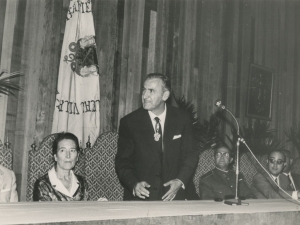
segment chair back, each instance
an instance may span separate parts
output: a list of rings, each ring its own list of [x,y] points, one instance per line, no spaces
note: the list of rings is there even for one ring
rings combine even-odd
[[[200,153],[199,158],[198,165],[193,180],[195,185],[196,191],[196,192],[200,197],[199,187],[200,177],[211,170],[215,167],[214,158],[214,150],[212,149],[208,149]]]
[[[10,143],[6,142],[5,144],[2,144],[0,140],[0,164],[5,167],[12,170],[13,159],[13,155],[12,150],[10,147]]]
[[[51,169],[54,164],[54,162],[52,154],[52,146],[57,134],[52,134],[44,138],[38,149],[33,148],[29,151],[28,166],[27,190],[26,195],[26,200],[28,201],[32,201],[33,197],[33,192],[34,184],[37,179],[45,174]],[[74,169],[74,172],[84,177],[85,175],[85,163],[84,154],[81,153]]]
[[[300,157],[299,157],[295,159],[294,159],[291,169],[293,173],[298,174],[300,174]]]
[[[89,200],[96,201],[101,197],[105,197],[110,201],[118,201],[123,200],[123,192],[124,190],[120,183],[115,170],[115,157],[117,150],[118,134],[113,132],[107,132],[100,135],[97,139],[92,148],[88,148],[85,153],[86,159],[86,169],[85,169],[88,186],[89,194]]]

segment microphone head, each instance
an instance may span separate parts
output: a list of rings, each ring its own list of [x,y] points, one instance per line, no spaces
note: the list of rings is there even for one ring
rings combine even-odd
[[[215,101],[215,106],[216,106],[224,110],[226,108],[224,107],[226,106],[222,105],[222,101],[218,99],[218,100]]]
[[[222,101],[221,103],[221,99],[220,101],[219,99],[215,101],[215,106],[220,107],[221,107]]]

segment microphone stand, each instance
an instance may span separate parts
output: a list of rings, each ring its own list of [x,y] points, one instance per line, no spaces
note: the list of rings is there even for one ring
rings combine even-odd
[[[249,203],[243,203],[239,197],[238,198],[239,176],[239,148],[241,140],[243,143],[244,141],[245,140],[240,137],[240,133],[239,124],[237,120],[231,111],[227,109],[224,105],[221,105],[221,101],[219,100],[217,100],[215,104],[218,107],[228,112],[232,117],[234,119],[237,126],[237,135],[236,152],[236,186],[235,195],[235,199],[229,199],[224,201],[224,204],[231,205],[235,205],[233,206],[240,205],[249,205]]]

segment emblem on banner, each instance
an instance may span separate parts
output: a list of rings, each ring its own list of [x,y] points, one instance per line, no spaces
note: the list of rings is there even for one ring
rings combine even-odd
[[[87,77],[90,75],[98,76],[98,63],[96,51],[96,45],[95,41],[94,36],[84,36],[86,37],[79,39],[76,44],[76,42],[71,42],[69,45],[70,54],[64,56],[64,62],[71,62],[71,69],[78,75],[83,77]]]

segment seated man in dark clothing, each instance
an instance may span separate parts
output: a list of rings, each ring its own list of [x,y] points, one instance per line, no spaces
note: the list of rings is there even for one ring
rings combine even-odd
[[[292,160],[290,151],[286,150],[282,150],[286,158],[286,166],[284,168],[283,173],[289,180],[290,185],[293,191],[300,190],[300,175],[292,172],[291,169],[292,171],[293,158]]]
[[[300,197],[300,193],[291,188],[289,178],[282,173],[286,165],[286,158],[283,152],[278,150],[274,150],[268,154],[267,165],[267,169],[269,173],[265,172],[256,174],[253,179],[253,183],[252,188],[253,192],[258,199],[271,199],[290,198],[297,199]]]
[[[214,152],[215,168],[204,175],[200,179],[199,187],[200,193],[200,199],[204,200],[207,199],[214,199],[218,198],[225,199],[234,198],[236,191],[236,174],[234,170],[229,170],[229,166],[233,159],[233,155],[229,147],[224,144],[220,144],[215,148]],[[255,198],[250,189],[245,182],[242,173],[239,176],[238,191],[240,200],[241,199]]]

